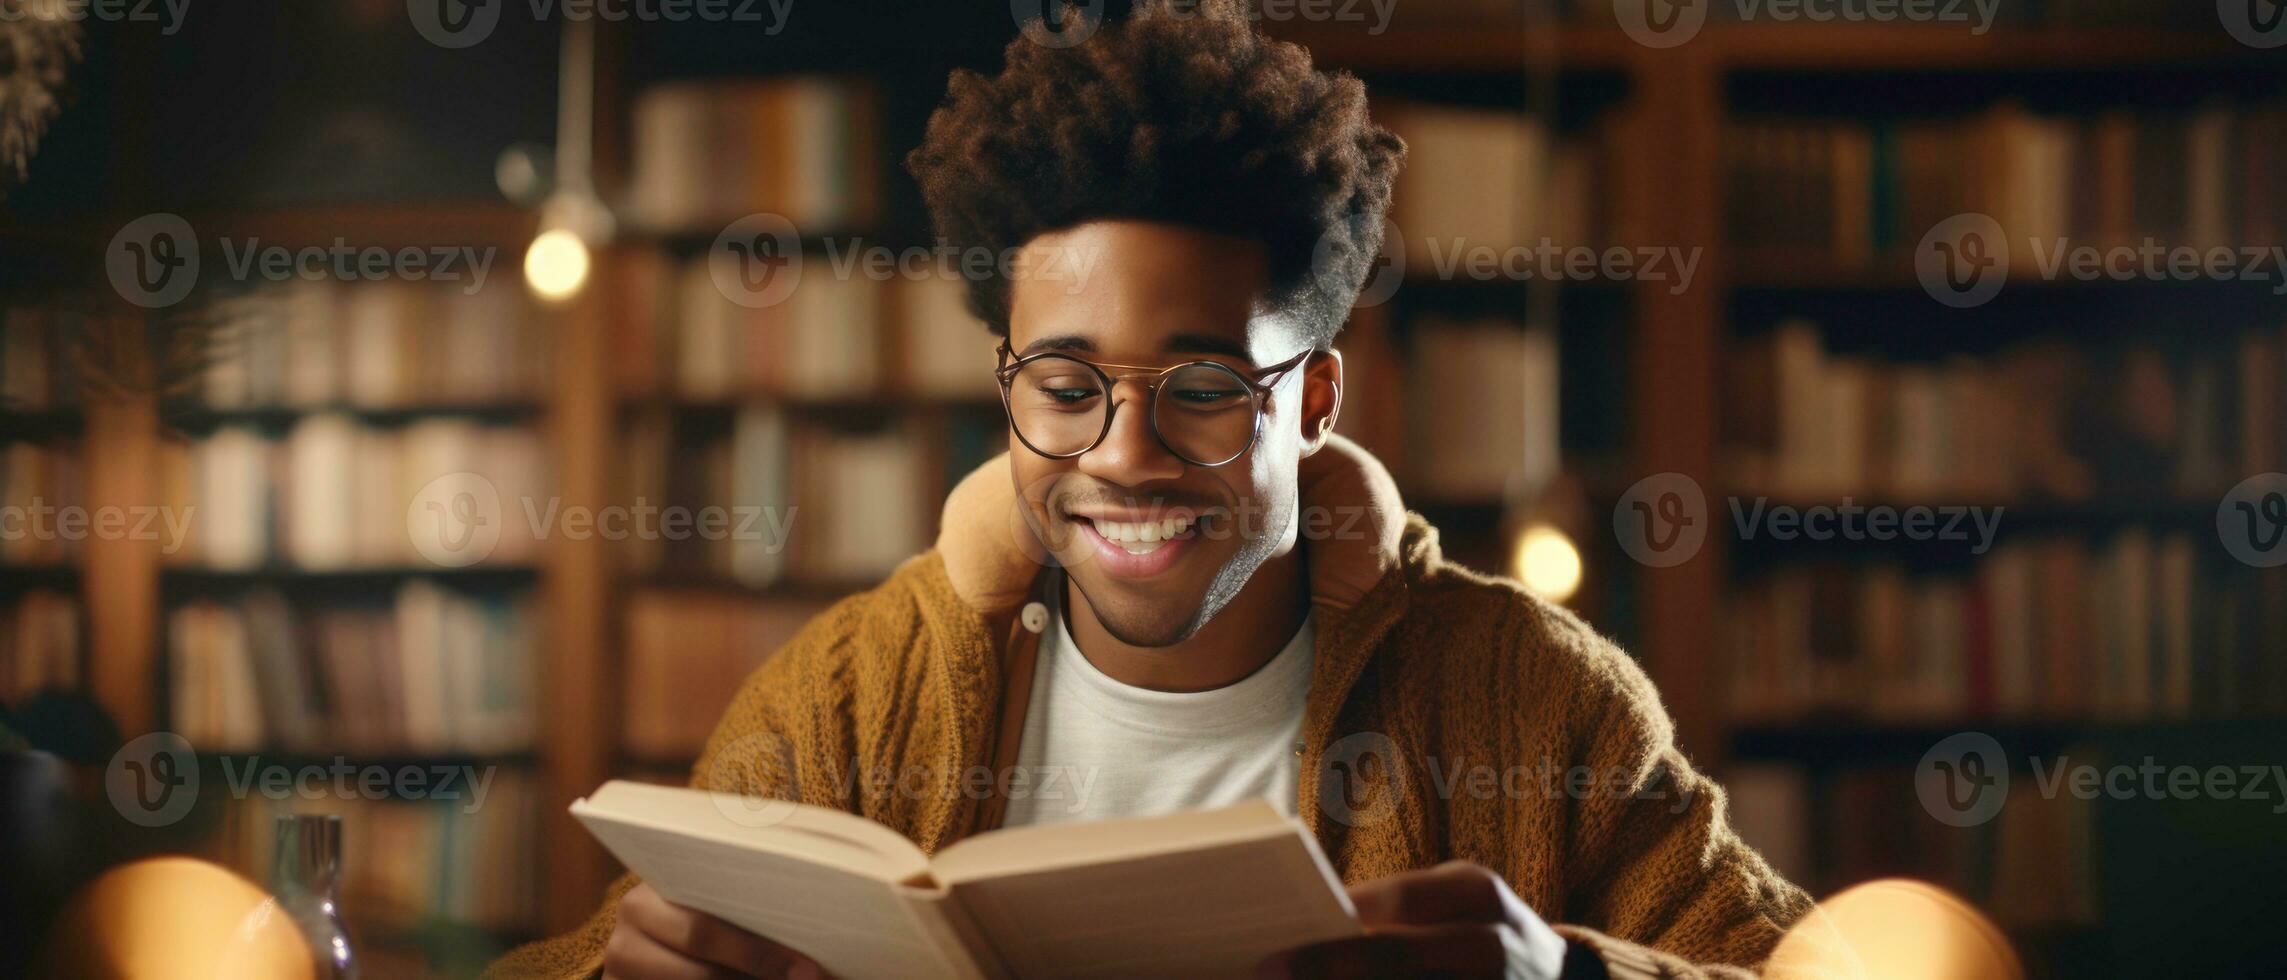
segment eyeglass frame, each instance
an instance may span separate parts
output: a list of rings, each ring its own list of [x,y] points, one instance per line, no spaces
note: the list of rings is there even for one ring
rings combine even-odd
[[[1310,347],[1281,363],[1246,371],[1205,358],[1184,361],[1164,368],[1090,361],[1063,350],[1045,350],[1017,357],[1005,337],[997,348],[997,365],[994,373],[999,384],[1004,413],[1017,440],[1029,451],[1049,459],[1074,459],[1098,448],[1109,434],[1115,407],[1108,402],[1118,381],[1145,377],[1147,420],[1155,440],[1172,455],[1190,465],[1212,468],[1227,465],[1246,455],[1259,440],[1265,407],[1271,394],[1287,375],[1319,351]],[[1245,445],[1229,457],[1214,463],[1197,462],[1173,447],[1159,430],[1156,408],[1161,379],[1177,371],[1202,365],[1228,372],[1244,384],[1253,403],[1251,432]],[[1045,452],[1032,444],[1015,419],[1011,393],[1015,376],[1028,364],[1052,357],[1072,361],[1089,368],[1097,377],[1108,400],[1099,434],[1083,449],[1063,454]],[[1122,372],[1116,375],[1106,372],[1107,367]]]

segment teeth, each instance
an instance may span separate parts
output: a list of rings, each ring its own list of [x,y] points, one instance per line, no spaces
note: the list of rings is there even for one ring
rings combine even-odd
[[[1166,519],[1155,522],[1118,522],[1090,519],[1099,535],[1133,554],[1147,554],[1158,550],[1164,543],[1189,531],[1195,522],[1192,517]]]

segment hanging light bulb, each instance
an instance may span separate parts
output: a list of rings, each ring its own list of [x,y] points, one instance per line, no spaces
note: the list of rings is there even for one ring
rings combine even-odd
[[[1569,536],[1551,523],[1535,523],[1525,527],[1515,540],[1511,557],[1511,574],[1531,591],[1555,603],[1568,602],[1578,590],[1583,580],[1583,562],[1578,548]]]
[[[528,285],[542,299],[552,302],[560,302],[577,294],[586,283],[591,263],[587,245],[577,234],[567,229],[558,228],[542,231],[529,246],[524,259],[524,270]]]
[[[615,216],[596,192],[591,167],[591,144],[593,121],[594,43],[593,24],[584,18],[565,24],[559,95],[558,146],[553,154],[554,188],[540,208],[540,230],[524,255],[524,271],[528,287],[543,300],[551,303],[567,301],[583,290],[593,265],[592,249],[611,240],[616,230]],[[520,146],[503,155],[497,176],[511,200],[528,199],[541,185],[537,155]]]

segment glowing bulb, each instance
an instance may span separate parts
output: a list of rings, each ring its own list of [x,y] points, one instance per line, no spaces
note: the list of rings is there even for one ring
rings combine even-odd
[[[1561,603],[1571,599],[1583,580],[1583,565],[1581,555],[1571,539],[1560,530],[1548,524],[1535,524],[1526,528],[1516,541],[1512,558],[1512,572],[1528,589],[1553,602]]]
[[[558,228],[543,232],[533,242],[525,255],[524,271],[531,289],[544,299],[552,301],[564,300],[578,293],[588,276],[590,261],[587,247],[579,236],[568,230]]]

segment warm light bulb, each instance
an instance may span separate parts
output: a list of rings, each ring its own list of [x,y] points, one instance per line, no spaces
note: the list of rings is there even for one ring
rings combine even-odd
[[[544,299],[552,301],[564,300],[578,293],[588,276],[590,261],[586,244],[573,232],[560,228],[543,232],[533,242],[525,255],[524,270],[528,283],[534,292]]]
[[[1516,541],[1512,558],[1512,573],[1531,591],[1553,602],[1561,603],[1569,600],[1579,588],[1583,577],[1583,563],[1578,549],[1565,533],[1551,525],[1536,524],[1526,528]]]

